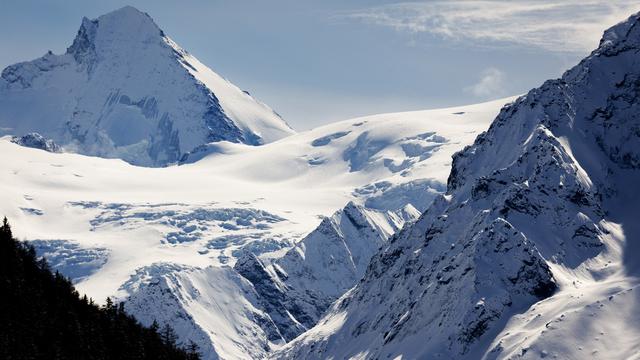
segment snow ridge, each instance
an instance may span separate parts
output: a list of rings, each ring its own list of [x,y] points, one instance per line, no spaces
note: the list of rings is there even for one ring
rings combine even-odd
[[[413,218],[405,219],[390,213],[381,213],[351,202],[330,217],[325,217],[317,227],[280,258],[266,265],[250,252],[246,254],[238,260],[234,269],[253,284],[283,336],[283,341],[288,342],[315,324],[331,304],[361,279],[371,258],[386,242],[389,236]]]

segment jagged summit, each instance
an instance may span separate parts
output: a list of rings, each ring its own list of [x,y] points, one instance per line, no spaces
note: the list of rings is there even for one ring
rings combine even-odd
[[[127,6],[92,20],[84,18],[76,37],[65,54],[57,55],[50,53],[33,61],[15,64],[4,69],[0,78],[0,126],[5,134],[20,136],[34,131],[54,141],[68,151],[110,158],[121,158],[133,164],[147,166],[163,166],[177,161],[186,153],[209,142],[226,141],[256,145],[267,143],[292,134],[293,130],[270,108],[215,73],[165,35],[148,14]]]
[[[126,6],[101,16],[94,20],[90,20],[85,17],[82,22],[82,28],[86,28],[88,23],[99,25],[100,31],[108,32],[112,34],[110,37],[122,41],[128,41],[135,42],[152,36],[157,37],[164,37],[164,33],[149,15],[145,12],[143,12],[132,6]]]
[[[600,42],[599,49],[617,47],[622,45],[627,46],[632,46],[637,47],[640,43],[640,29],[638,25],[640,21],[640,12],[632,15],[626,20],[606,30]]]
[[[162,39],[165,35],[149,15],[131,6],[126,6],[122,8],[101,16],[93,20],[84,17],[76,37],[71,46],[67,49],[67,53],[80,57],[90,52],[99,52],[108,49],[124,50],[123,43],[128,43],[133,45],[137,45],[150,42],[162,43]]]
[[[110,21],[119,26],[134,25],[139,29],[141,25],[148,29],[161,31],[159,27],[155,23],[148,13],[142,11],[130,5],[127,5],[98,17],[97,20],[107,25]]]
[[[114,57],[141,57],[145,60],[153,61],[145,58],[153,56],[167,48],[167,44],[164,33],[149,15],[131,6],[126,6],[92,20],[84,17],[75,39],[71,46],[67,48],[67,54],[72,55],[77,62],[86,65],[88,71],[92,70],[94,64],[97,60]]]

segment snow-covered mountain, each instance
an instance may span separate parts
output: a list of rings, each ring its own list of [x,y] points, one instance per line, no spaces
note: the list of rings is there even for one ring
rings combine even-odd
[[[63,147],[67,151],[109,158],[120,158],[132,164],[147,166],[162,166],[178,161],[186,153],[204,144],[222,140],[253,145],[268,143],[294,133],[292,129],[272,110],[212,71],[166,36],[147,14],[128,6],[92,20],[84,18],[75,40],[63,55],[55,55],[50,52],[36,60],[12,65],[3,70],[0,79],[0,127],[4,133],[19,136],[35,132]]]
[[[318,226],[281,257],[266,264],[255,255],[249,252],[242,255],[233,268],[252,283],[281,334],[283,340],[289,341],[316,324],[320,317],[333,302],[353,286],[361,279],[371,258],[385,243],[390,236],[407,222],[417,219],[419,212],[410,204],[405,205],[409,212],[404,212],[399,216],[391,212],[380,212],[349,202],[346,206],[329,217],[324,218]]]
[[[463,107],[372,116],[338,122],[257,147],[224,141],[204,146],[185,157],[184,165],[159,168],[137,167],[117,159],[105,159],[68,153],[57,153],[16,145],[9,136],[0,141],[0,153],[9,154],[0,170],[0,212],[11,220],[16,237],[34,241],[39,253],[48,257],[54,268],[73,278],[79,290],[101,302],[108,296],[127,301],[126,308],[147,325],[154,319],[175,326],[182,342],[193,338],[206,353],[206,359],[262,358],[316,322],[330,302],[356,283],[365,270],[369,259],[391,234],[425,210],[437,195],[444,191],[453,153],[472,142],[510,98],[498,101]]]
[[[373,258],[362,281],[338,300],[318,325],[284,347],[274,357],[304,359],[384,358],[465,359],[581,359],[586,358],[627,359],[640,357],[638,301],[640,233],[637,220],[640,213],[640,40],[640,15],[636,15],[606,31],[597,50],[557,80],[550,80],[504,108],[486,132],[480,135],[473,144],[455,155],[445,195],[440,195],[418,221],[393,237],[386,248]]]

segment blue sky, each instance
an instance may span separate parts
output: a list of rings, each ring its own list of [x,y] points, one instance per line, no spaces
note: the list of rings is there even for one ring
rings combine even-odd
[[[274,108],[296,129],[303,130],[325,123],[373,113],[415,110],[473,103],[523,93],[547,79],[558,76],[595,47],[604,29],[640,9],[634,1],[466,1],[442,1],[402,2],[375,0],[325,1],[293,0],[248,1],[186,0],[181,1],[155,0],[101,1],[57,0],[3,0],[0,9],[0,67],[42,56],[47,50],[62,53],[73,39],[83,16],[93,18],[125,5],[132,5],[150,14],[168,35],[214,70]]]

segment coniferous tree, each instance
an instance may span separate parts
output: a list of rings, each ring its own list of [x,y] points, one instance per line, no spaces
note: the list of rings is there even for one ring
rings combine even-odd
[[[1,228],[0,227],[0,231],[4,237],[13,238],[11,230],[7,217],[5,216],[3,219],[3,224]]]
[[[172,346],[176,346],[177,338],[177,334],[176,336],[175,332],[171,326],[167,323],[166,322],[162,329],[161,333],[161,337],[163,341],[166,345]]]
[[[150,331],[151,329],[152,331],[157,333],[159,329],[159,325],[158,323],[154,318],[154,320],[151,325],[150,327]]]
[[[195,360],[200,359],[200,356],[199,347],[193,340],[189,340],[189,344],[187,345],[186,349],[188,353],[188,356],[190,360]]]

